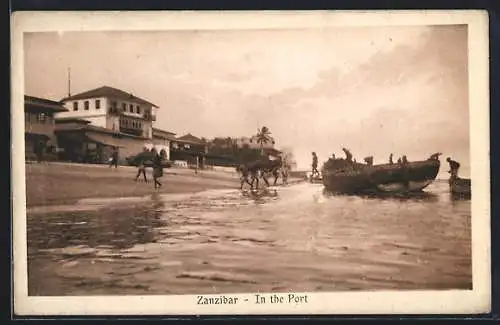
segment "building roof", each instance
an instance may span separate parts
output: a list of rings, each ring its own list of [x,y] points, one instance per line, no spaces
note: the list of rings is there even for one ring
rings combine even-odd
[[[68,109],[64,108],[62,104],[62,103],[47,99],[43,98],[25,95],[24,98],[25,109],[28,107],[37,109],[45,111],[57,112],[61,112],[68,111]]]
[[[125,137],[139,139],[146,139],[146,138],[112,130],[102,127],[86,124],[66,124],[58,124],[55,128],[55,132],[62,132],[85,131],[90,131],[112,135],[120,137]]]
[[[176,140],[183,142],[199,144],[204,144],[205,142],[199,138],[189,133],[187,134],[177,138]]]
[[[152,131],[153,138],[154,137],[161,138],[171,140],[175,140],[175,133],[169,131],[163,130],[157,128],[153,128]]]
[[[91,122],[89,121],[81,118],[71,117],[66,117],[60,118],[62,117],[56,117],[55,121],[57,124],[70,123],[88,124]]]
[[[100,97],[104,97],[120,99],[125,100],[131,100],[158,108],[158,106],[144,99],[138,97],[132,94],[119,89],[108,86],[103,86],[98,88],[67,97],[62,99],[61,101],[74,100],[91,98]]]
[[[153,127],[153,129],[152,127],[153,131],[164,133],[166,133],[170,134],[175,135],[176,133],[168,131]]]

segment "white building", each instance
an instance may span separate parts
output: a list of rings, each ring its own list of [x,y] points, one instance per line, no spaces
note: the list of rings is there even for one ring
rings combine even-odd
[[[80,118],[89,121],[90,125],[107,129],[144,138],[152,139],[152,133],[153,123],[156,119],[156,110],[158,106],[134,95],[112,87],[105,86],[67,97],[61,100],[68,111],[57,114],[57,118]]]
[[[81,158],[88,160],[102,162],[106,160],[113,148],[119,148],[120,161],[124,161],[128,157],[135,155],[143,151],[145,147],[150,148],[154,147],[159,151],[166,150],[167,160],[170,156],[170,140],[175,138],[175,134],[152,127],[156,117],[157,105],[122,90],[106,86],[67,97],[61,100],[67,111],[59,113],[55,116],[58,123],[56,130],[58,136],[69,152],[76,150],[84,154],[72,154],[71,160],[73,156],[98,157],[96,158]],[[81,121],[77,124],[73,123],[76,119]]]

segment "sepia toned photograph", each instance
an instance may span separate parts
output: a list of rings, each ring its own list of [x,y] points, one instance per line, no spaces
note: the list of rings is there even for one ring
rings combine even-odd
[[[405,313],[420,303],[424,310],[489,311],[489,135],[487,70],[487,15],[475,12],[427,15],[414,13],[362,15],[342,14],[265,14],[218,13],[167,15],[152,29],[152,16],[127,13],[103,16],[72,13],[19,16],[13,55],[13,137],[16,156],[14,210],[15,295],[27,313],[70,313],[71,308],[58,309],[56,301],[70,304],[74,298],[77,313],[138,313],[139,305],[153,313],[329,313],[398,312],[397,303]],[[156,304],[150,300],[133,303],[135,297],[166,299]],[[347,307],[347,300],[360,305]]]

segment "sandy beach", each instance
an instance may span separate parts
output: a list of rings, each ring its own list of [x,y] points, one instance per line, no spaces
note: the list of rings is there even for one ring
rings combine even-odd
[[[144,182],[142,174],[138,181],[134,181],[137,173],[137,168],[132,166],[120,166],[115,169],[105,165],[75,164],[51,162],[42,164],[34,163],[26,163],[26,207],[66,204],[70,204],[85,198],[104,198],[142,196],[157,193],[194,193],[214,189],[235,189],[240,187],[239,176],[236,172],[213,170],[203,170],[196,173],[193,169],[181,168],[164,168],[164,175],[161,179],[162,185],[161,189],[154,189],[151,167],[146,169],[148,183]],[[302,181],[296,174],[288,179],[289,183],[294,183]]]
[[[237,173],[207,170],[196,173],[192,169],[172,168],[164,169],[164,175],[161,180],[163,187],[155,190],[153,184],[151,167],[146,170],[148,180],[146,184],[141,177],[138,181],[134,181],[138,169],[130,166],[120,166],[116,169],[110,168],[106,165],[95,165],[73,164],[51,162],[42,164],[32,163],[26,164],[26,201],[27,207],[46,205],[65,204],[70,204],[84,198],[122,197],[141,196],[156,193],[194,193],[210,189],[233,188],[239,188],[239,179]]]

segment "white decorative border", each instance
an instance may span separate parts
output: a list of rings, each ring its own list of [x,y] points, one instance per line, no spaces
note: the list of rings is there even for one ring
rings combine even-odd
[[[489,71],[488,16],[486,11],[392,11],[292,12],[261,11],[257,12],[27,12],[15,13],[12,17],[12,148],[14,283],[15,315],[150,315],[251,314],[410,314],[481,313],[490,311],[490,190],[489,157]],[[27,297],[27,264],[24,141],[24,78],[23,33],[47,31],[101,31],[105,30],[142,31],[206,29],[258,29],[313,28],[361,26],[455,25],[468,24],[470,134],[472,193],[472,258],[473,290],[433,291],[388,291],[366,292],[308,293],[308,304],[275,304],[197,305],[195,295],[86,297]],[[234,296],[253,299],[253,292]]]

